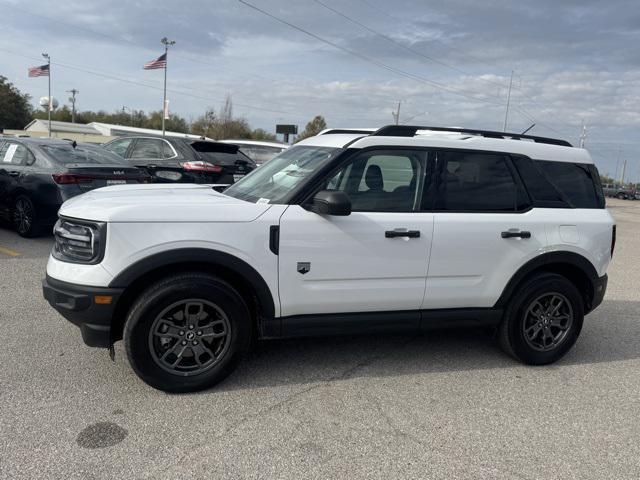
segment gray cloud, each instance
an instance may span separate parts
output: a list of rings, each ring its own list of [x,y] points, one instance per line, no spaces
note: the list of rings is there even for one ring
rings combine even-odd
[[[66,0],[50,10],[50,2],[35,0],[26,4],[17,0],[0,1],[4,23],[0,38],[2,73],[36,98],[44,94],[44,80],[26,78],[26,67],[36,63],[41,51],[47,50],[56,61],[101,74],[116,76],[118,80],[55,65],[54,95],[65,99],[64,89],[80,88],[79,108],[116,109],[123,105],[147,109],[158,108],[161,74],[141,71],[141,64],[162,52],[159,38],[166,35],[178,41],[170,56],[169,83],[172,109],[192,119],[209,106],[218,106],[227,93],[232,93],[237,111],[257,126],[272,129],[275,122],[292,121],[302,124],[317,113],[324,114],[332,125],[376,126],[390,122],[393,105],[402,99],[404,114],[415,122],[497,128],[502,124],[509,72],[515,70],[510,127],[518,131],[536,122],[534,132],[577,140],[583,118],[589,124],[589,140],[601,169],[614,174],[618,144],[622,144],[622,156],[638,165],[640,142],[636,133],[640,124],[640,12],[636,0],[614,0],[606,3],[596,0],[541,0],[534,2],[451,0],[444,2],[401,0],[392,3],[379,0],[321,1],[412,49],[455,68],[434,63],[345,20],[313,1],[251,0],[257,6],[336,43],[425,80],[409,79],[348,55],[269,18],[233,0],[179,2],[142,0],[107,3],[90,0]],[[149,84],[152,89],[125,81]]]

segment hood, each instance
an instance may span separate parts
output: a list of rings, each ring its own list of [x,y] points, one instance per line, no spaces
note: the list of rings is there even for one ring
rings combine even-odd
[[[109,222],[249,222],[254,220],[271,207],[269,204],[260,203],[256,204],[236,199],[214,191],[210,185],[180,184],[151,184],[149,185],[123,185],[100,188],[73,198],[64,203],[60,209],[60,215],[81,219]]]

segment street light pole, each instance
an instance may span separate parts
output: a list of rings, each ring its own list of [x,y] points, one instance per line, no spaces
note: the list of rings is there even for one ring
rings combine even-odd
[[[168,111],[167,107],[166,90],[167,77],[168,57],[168,47],[174,45],[175,41],[170,40],[166,37],[161,38],[161,42],[165,47],[165,57],[164,80],[162,118],[162,136],[165,137],[165,120],[166,112]]]

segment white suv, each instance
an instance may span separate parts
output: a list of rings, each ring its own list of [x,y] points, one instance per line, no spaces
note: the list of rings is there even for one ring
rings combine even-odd
[[[190,391],[209,387],[229,375],[254,339],[366,332],[418,331],[436,327],[467,326],[495,327],[503,349],[527,364],[546,364],[561,358],[576,342],[585,316],[603,301],[615,238],[615,225],[605,206],[597,170],[587,152],[560,140],[487,131],[389,125],[371,134],[330,133],[303,140],[220,194],[206,185],[168,185],[116,186],[96,190],[64,203],[55,230],[55,242],[43,284],[45,297],[56,310],[80,328],[86,345],[111,348],[115,341],[124,339],[127,356],[135,372],[151,386],[168,391]]]

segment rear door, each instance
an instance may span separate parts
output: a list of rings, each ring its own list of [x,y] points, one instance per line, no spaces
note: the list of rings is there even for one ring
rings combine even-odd
[[[0,147],[0,203],[7,209],[11,208],[11,199],[12,195],[21,183],[25,174],[24,166],[32,155],[25,146],[17,142],[10,140],[5,140]]]
[[[184,181],[184,171],[179,161],[181,157],[176,149],[168,141],[161,138],[149,137],[142,137],[135,139],[133,144],[129,147],[126,154],[126,158],[132,165],[146,170],[157,182],[180,182]]]
[[[434,213],[434,227],[432,248],[423,309],[493,307],[507,283],[521,265],[541,252],[547,244],[543,209],[530,209],[530,202],[509,155],[451,150],[436,151],[436,186],[434,195],[425,197],[424,207]]]

